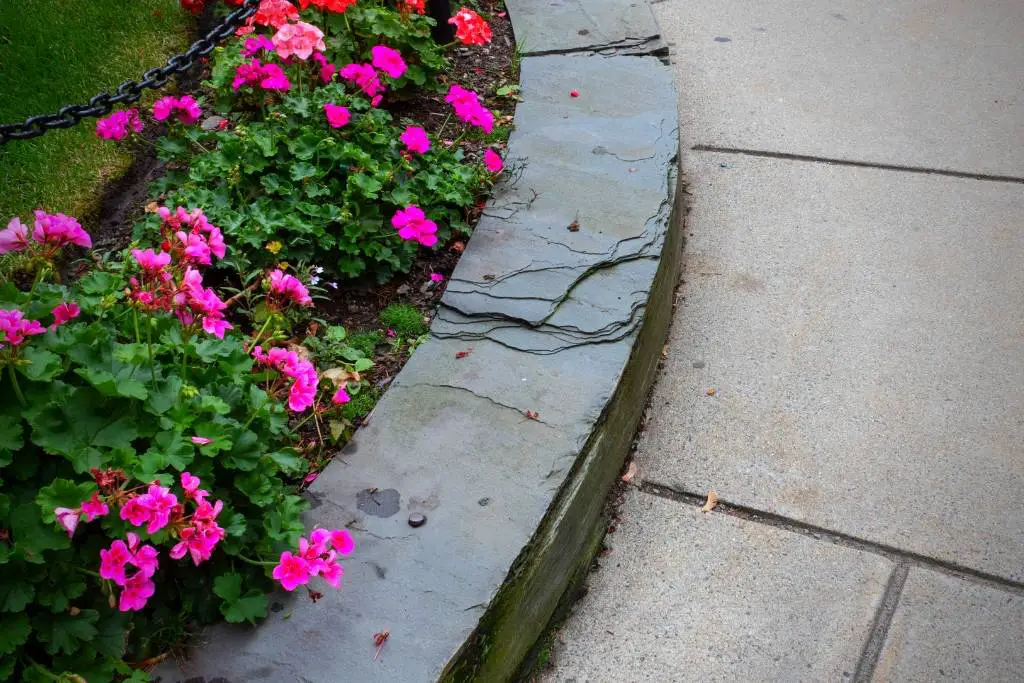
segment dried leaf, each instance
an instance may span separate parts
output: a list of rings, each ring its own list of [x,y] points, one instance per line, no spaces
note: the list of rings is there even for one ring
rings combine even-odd
[[[575,220],[567,226],[567,230],[571,232],[578,232],[580,228],[579,221]]]
[[[662,359],[667,359],[669,354],[668,353],[668,344],[664,345],[662,349],[661,354]]]
[[[706,503],[704,505],[700,510],[705,513],[710,512],[717,507],[718,503],[718,497],[716,491],[713,489],[711,489],[708,494]]]
[[[622,475],[621,480],[627,483],[633,479],[636,474],[637,470],[636,461],[630,461],[626,472]]]
[[[527,419],[535,420],[539,420],[539,413],[535,411],[529,410],[524,410],[524,414]]]
[[[706,391],[706,395],[709,396],[715,396],[717,392],[715,388],[713,387],[708,387]]]

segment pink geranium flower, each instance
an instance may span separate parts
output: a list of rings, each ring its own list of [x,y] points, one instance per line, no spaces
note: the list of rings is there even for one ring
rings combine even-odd
[[[182,123],[188,125],[194,124],[202,116],[202,111],[195,99],[190,96],[186,95],[180,97],[166,96],[156,101],[153,106],[153,116],[155,120],[163,121],[173,116]]]
[[[93,493],[90,499],[82,502],[81,506],[81,510],[86,522],[90,522],[99,517],[109,514],[109,507],[99,498],[98,493]]]
[[[320,29],[308,23],[299,21],[300,22],[285,24],[279,27],[277,31],[271,39],[279,56],[284,59],[294,56],[302,60],[308,59],[314,50],[323,51],[327,49],[323,39],[323,34]]]
[[[396,79],[401,77],[407,71],[407,66],[399,51],[393,49],[382,45],[378,45],[371,48],[372,61],[372,65],[377,69],[387,74],[392,78]]]
[[[133,108],[115,112],[105,117],[98,119],[95,128],[97,136],[104,139],[120,140],[134,132],[139,134],[143,129],[143,124],[139,116],[138,109]]]
[[[485,168],[490,172],[497,173],[503,169],[503,163],[501,157],[489,147],[484,153],[483,159]]]
[[[54,329],[80,315],[80,307],[74,302],[63,302],[50,311],[54,317],[54,321],[49,328]]]
[[[433,246],[438,240],[436,236],[437,224],[426,218],[424,213],[417,205],[410,205],[394,214],[391,221],[401,238],[405,240],[415,240],[424,246]]]
[[[80,511],[78,510],[61,507],[54,508],[54,515],[56,520],[65,530],[70,538],[74,534],[80,519]]]
[[[27,319],[19,309],[0,309],[0,342],[6,343],[15,346],[22,344],[28,336],[43,334],[47,330],[38,321]]]
[[[275,52],[275,46],[269,38],[262,35],[246,38],[241,53],[244,57],[252,57],[262,51],[271,53]],[[283,1],[288,2],[288,0]]]
[[[61,213],[49,214],[40,210],[34,211],[35,221],[32,237],[37,242],[61,247],[67,244],[72,244],[91,249],[92,243],[91,238],[87,232],[83,230],[78,221],[74,218]]]
[[[119,601],[119,610],[123,612],[140,610],[144,608],[148,600],[155,592],[155,583],[147,577],[141,571],[127,580],[121,593]]]
[[[329,103],[325,103],[323,107],[328,124],[333,128],[339,128],[348,124],[350,120],[350,112],[346,107]]]
[[[259,25],[279,28],[285,25],[290,21],[299,17],[298,9],[288,0],[262,0],[254,17],[254,23]]]
[[[285,273],[278,268],[271,272],[269,277],[270,293],[291,302],[301,306],[312,306],[313,302],[307,288],[298,279],[291,275]]]
[[[364,64],[352,63],[343,67],[339,73],[341,78],[358,86],[371,100],[371,104],[375,107],[379,102],[379,97],[385,90],[385,86],[381,83],[378,73],[371,64]]]
[[[441,282],[444,280],[444,276],[440,273],[434,272],[430,274],[430,280],[434,282]]]
[[[350,402],[351,398],[347,392],[345,386],[340,386],[337,390],[332,397],[332,401],[335,405],[339,405],[344,404]]]
[[[132,555],[127,546],[122,540],[114,540],[109,549],[99,551],[101,560],[99,571],[101,577],[113,581],[117,584],[122,586],[126,583],[125,567],[131,559]]]
[[[429,138],[426,132],[423,128],[415,126],[408,126],[400,137],[400,141],[404,143],[409,151],[421,154],[426,153],[430,148],[430,143]]]
[[[28,245],[28,227],[22,223],[19,218],[15,217],[8,222],[7,228],[0,232],[0,254],[7,253],[13,251],[23,251]]]
[[[310,576],[308,562],[302,558],[286,551],[281,553],[278,565],[272,570],[272,576],[279,581],[285,590],[291,592],[298,586],[308,583]]]
[[[204,437],[196,436],[192,436],[191,440],[194,444],[201,445],[206,445],[212,442],[212,439]]]
[[[158,271],[170,264],[171,259],[171,255],[164,251],[156,252],[152,249],[147,249],[143,250],[137,249],[132,249],[131,254],[141,268],[147,271]]]
[[[446,97],[446,101],[450,103],[459,119],[482,128],[485,132],[489,133],[493,130],[494,120],[493,113],[481,104],[477,93],[463,88],[457,84],[452,84]]]
[[[331,532],[331,543],[334,549],[338,551],[341,555],[347,555],[354,551],[355,545],[354,540],[350,532],[346,529],[338,529]]]

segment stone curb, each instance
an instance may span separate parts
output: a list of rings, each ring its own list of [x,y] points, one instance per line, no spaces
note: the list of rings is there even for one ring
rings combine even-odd
[[[194,683],[485,680],[509,680],[547,625],[564,594],[584,575],[604,533],[602,504],[629,450],[667,333],[681,253],[676,96],[670,74],[655,56],[664,50],[648,5],[611,0],[553,6],[533,0],[509,0],[508,5],[523,50],[520,103],[506,158],[510,173],[494,192],[443,297],[429,340],[418,348],[364,426],[312,486],[309,524],[351,527],[357,539],[356,553],[346,562],[343,587],[313,604],[303,593],[274,595],[270,617],[257,628],[223,625],[210,630],[181,666],[165,665],[156,672],[157,680]],[[373,635],[386,629],[391,635],[376,659]],[[407,521],[411,513],[425,514],[427,523],[414,529]]]

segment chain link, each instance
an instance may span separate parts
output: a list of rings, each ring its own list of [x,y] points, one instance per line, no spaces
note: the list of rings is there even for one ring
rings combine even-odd
[[[10,141],[37,137],[52,129],[69,128],[86,118],[103,116],[111,111],[116,105],[138,101],[145,89],[158,89],[165,85],[171,76],[191,69],[199,58],[210,54],[219,43],[232,35],[242,23],[257,11],[260,0],[245,0],[241,7],[233,11],[203,37],[198,40],[184,53],[172,56],[164,66],[147,70],[140,81],[127,81],[119,85],[113,95],[105,92],[97,94],[86,104],[67,105],[55,113],[33,116],[19,124],[0,124],[0,146]]]

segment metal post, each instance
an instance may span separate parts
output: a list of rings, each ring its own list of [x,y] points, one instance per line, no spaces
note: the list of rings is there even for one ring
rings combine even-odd
[[[436,25],[432,29],[432,37],[435,42],[442,45],[450,43],[454,40],[455,35],[454,26],[447,22],[451,17],[451,5],[449,0],[427,0],[428,14],[436,21]]]

